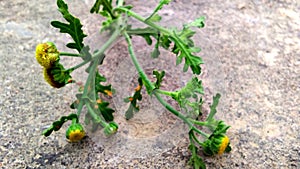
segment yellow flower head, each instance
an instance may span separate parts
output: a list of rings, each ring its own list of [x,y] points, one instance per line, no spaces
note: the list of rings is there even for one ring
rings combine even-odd
[[[221,144],[220,142],[219,147],[218,154],[221,155],[222,155],[229,144],[230,141],[228,137],[225,135],[221,140]]]
[[[50,68],[60,59],[59,56],[59,52],[54,44],[55,43],[49,42],[46,43],[38,44],[36,48],[36,59],[39,64],[45,68]]]
[[[205,154],[210,156],[218,154],[218,155],[222,155],[224,152],[228,152],[231,151],[230,142],[229,137],[224,134],[220,134],[218,135],[211,135],[208,140],[205,141],[203,145],[203,150]]]
[[[71,126],[67,129],[66,134],[66,138],[71,142],[76,142],[81,140],[85,137],[85,133],[84,129],[81,124],[77,123],[75,124],[69,125]]]
[[[45,81],[53,87],[58,88],[62,87],[69,83],[73,83],[74,81],[71,76],[69,72],[65,70],[65,68],[59,63],[58,63],[53,66],[53,67],[48,69],[44,68],[44,77]]]

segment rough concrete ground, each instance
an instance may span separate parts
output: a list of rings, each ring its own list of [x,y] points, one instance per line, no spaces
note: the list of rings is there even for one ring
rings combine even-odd
[[[244,1],[232,0],[213,0],[209,1],[199,0],[173,1],[170,6],[164,8],[165,25],[172,23],[179,26],[185,21],[190,21],[200,15],[204,15],[207,19],[205,29],[199,30],[195,39],[202,49],[201,55],[212,67],[208,73],[209,80],[216,78],[213,88],[221,90],[223,95],[219,112],[219,117],[224,119],[231,127],[228,133],[233,148],[232,152],[221,157],[205,158],[208,168],[300,168],[300,137],[299,133],[300,117],[300,13],[300,4],[298,0],[274,1],[268,1],[248,0]],[[70,113],[69,105],[73,100],[74,91],[67,87],[57,90],[50,88],[43,80],[40,67],[36,62],[34,56],[35,44],[45,41],[53,41],[63,48],[65,38],[49,25],[50,20],[60,18],[54,3],[45,0],[27,1],[18,0],[12,1],[1,1],[0,2],[0,45],[0,73],[1,77],[0,90],[0,168],[188,168],[187,161],[190,155],[186,148],[188,143],[184,138],[175,146],[158,155],[147,158],[111,158],[106,153],[105,148],[89,138],[78,144],[70,144],[65,141],[64,134],[66,127],[47,138],[41,137],[41,131],[54,120],[59,118],[63,114]],[[137,5],[136,11],[149,11],[155,1],[133,1],[129,1]],[[72,7],[79,17],[86,18],[85,14],[80,15],[85,3],[81,2]],[[94,30],[91,23],[90,32]],[[179,19],[175,23],[172,18]],[[88,20],[82,19],[88,24]]]

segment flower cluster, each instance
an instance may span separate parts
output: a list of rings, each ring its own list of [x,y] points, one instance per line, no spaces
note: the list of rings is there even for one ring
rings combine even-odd
[[[54,43],[50,42],[45,42],[47,43],[38,44],[36,48],[36,59],[37,61],[43,68],[44,79],[53,87],[58,88],[62,87],[69,83],[73,82],[72,78],[69,71],[65,70],[65,69],[62,64],[59,63],[60,58],[59,56],[59,52],[56,47]]]

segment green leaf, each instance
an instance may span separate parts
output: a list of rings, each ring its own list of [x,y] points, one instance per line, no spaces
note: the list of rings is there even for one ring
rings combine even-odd
[[[154,17],[152,16],[155,16],[158,11],[162,9],[164,5],[168,5],[172,0],[160,0],[159,4],[157,5],[153,12],[146,20],[147,21],[148,20],[152,20],[150,19]]]
[[[203,64],[203,62],[201,58],[191,53],[195,51],[195,49],[191,43],[188,39],[189,39],[190,33],[186,34],[182,34],[180,38],[174,31],[174,37],[171,37],[171,39],[175,44],[172,50],[173,53],[177,55],[178,59],[177,57],[176,63],[177,65],[181,63],[183,58],[185,59],[185,63],[183,71],[186,72],[189,66],[192,69],[193,73],[198,75],[201,73],[201,69],[200,64]],[[186,43],[190,43],[191,46],[190,46]]]
[[[52,21],[51,24],[54,27],[60,29],[61,34],[62,33],[66,33],[70,35],[74,41],[74,42],[66,44],[68,45],[66,46],[72,49],[76,49],[79,53],[80,52],[84,45],[83,42],[83,38],[87,36],[87,35],[84,34],[81,28],[82,28],[82,26],[79,19],[75,17],[71,14],[69,13],[67,4],[62,0],[57,0],[57,3],[58,9],[61,13],[65,19],[68,23],[63,23],[59,21]]]
[[[77,100],[74,101],[70,106],[71,109],[77,109],[77,108],[79,104],[80,99],[81,101],[82,95],[83,94],[79,93],[77,94],[76,95]]]
[[[90,47],[88,46],[84,46],[80,52],[80,55],[83,60],[90,60],[92,56],[90,52],[89,53]]]
[[[160,54],[159,48],[160,44],[160,34],[158,34],[158,36],[156,40],[157,40],[156,45],[155,43],[155,47],[152,53],[151,52],[151,57],[154,58],[158,58],[158,57]]]
[[[137,102],[142,100],[142,96],[141,91],[143,85],[142,78],[139,78],[138,80],[139,84],[138,87],[135,88],[135,92],[133,96],[125,98],[124,101],[125,102],[130,102],[129,108],[126,110],[125,114],[125,118],[128,120],[132,118],[134,114],[134,112],[138,112],[139,110],[139,105],[138,107]]]
[[[77,123],[78,122],[78,118],[77,114],[71,114],[68,116],[63,116],[58,120],[52,123],[52,124],[49,128],[45,129],[42,133],[45,137],[49,136],[54,131],[58,131],[66,121],[76,119]]]
[[[90,13],[99,13],[101,11],[106,11],[111,14],[112,8],[113,10],[112,4],[112,0],[96,0],[96,1],[93,6],[90,10]],[[101,5],[103,8],[100,10]]]
[[[203,28],[205,25],[204,21],[205,23],[205,18],[206,17],[202,16],[196,19],[192,22],[183,26],[188,27],[192,27]]]
[[[117,17],[117,15],[116,17],[112,11],[113,11],[112,0],[96,0],[96,1],[90,11],[90,13],[98,13],[107,19],[102,22],[102,26],[101,31],[103,31],[109,29],[114,29],[112,25],[115,21]]]
[[[197,95],[198,94],[204,95],[204,90],[202,85],[202,81],[197,78],[198,77],[193,77],[185,86],[178,91],[174,92],[172,98],[178,102],[179,106],[187,112],[189,117],[194,117],[192,118],[199,116],[201,113],[201,107],[203,103],[202,97]]]
[[[216,96],[213,97],[213,102],[211,106],[210,107],[210,111],[209,115],[206,120],[207,121],[213,120],[213,118],[217,111],[216,109],[218,105],[219,101],[219,100],[221,96],[218,92],[216,95]]]
[[[95,91],[98,92],[103,93],[103,94],[111,96],[112,94],[112,89],[111,85],[106,85],[106,86],[101,84],[102,82],[106,82],[106,78],[103,76],[98,73],[100,72],[96,72],[95,83]]]
[[[150,16],[152,17],[148,19],[148,21],[153,22],[157,22],[161,21],[162,17],[160,15],[156,14],[152,15],[154,16]]]
[[[194,45],[193,39],[192,41],[191,39],[196,32],[190,29],[188,28],[190,27],[184,27],[181,32],[179,32],[177,36],[181,39],[181,41],[189,47],[193,47]]]
[[[192,153],[192,155],[188,162],[188,164],[193,166],[194,168],[195,169],[206,169],[205,163],[204,162],[201,157],[197,154],[198,149],[194,144],[190,144],[189,147],[189,149]]]
[[[156,89],[159,89],[161,85],[161,83],[165,74],[165,71],[162,71],[161,73],[156,70],[155,71],[154,69],[153,74],[156,78],[157,79],[154,85]]]
[[[135,107],[134,104],[130,104],[130,105],[126,112],[125,111],[125,116],[126,120],[128,120],[132,118],[133,118],[134,114],[134,112],[138,112],[139,111],[139,107]]]
[[[109,104],[108,102],[100,102],[102,103],[98,103],[98,108],[101,113],[101,114],[105,120],[105,121],[109,122],[107,121],[113,121],[114,119],[113,113],[115,112],[114,110],[109,107],[108,108]]]

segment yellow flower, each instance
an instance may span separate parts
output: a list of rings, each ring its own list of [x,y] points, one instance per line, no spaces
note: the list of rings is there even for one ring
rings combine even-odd
[[[36,59],[39,64],[45,68],[51,68],[58,60],[59,62],[59,52],[54,44],[55,43],[49,42],[46,43],[38,44],[36,48]]]
[[[54,79],[54,75],[51,73],[51,69],[46,69],[45,67],[43,71],[44,73],[44,77],[45,81],[53,87],[58,88],[65,86],[65,82],[61,82],[57,81]]]
[[[71,142],[76,142],[81,140],[85,137],[85,133],[84,129],[81,124],[77,123],[75,124],[71,124],[69,128],[67,129],[66,134],[66,138]]]
[[[221,155],[222,155],[227,147],[230,141],[228,137],[225,135],[222,139],[220,145],[219,143],[219,147],[218,154]]]
[[[229,137],[224,134],[219,134],[217,135],[212,135],[206,140],[202,146],[203,146],[203,150],[205,154],[210,156],[218,154],[218,155],[222,155],[225,152],[230,152],[231,150]]]
[[[48,68],[44,68],[44,77],[45,81],[53,87],[58,88],[62,87],[69,83],[73,83],[74,81],[71,76],[69,72],[64,69],[63,65],[62,65],[59,63],[58,63],[53,66],[54,67],[47,69]]]

